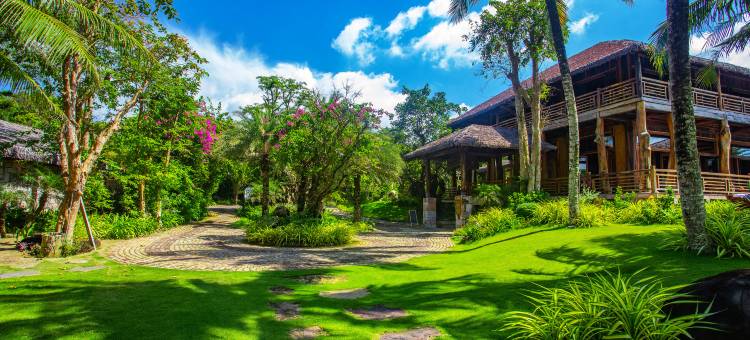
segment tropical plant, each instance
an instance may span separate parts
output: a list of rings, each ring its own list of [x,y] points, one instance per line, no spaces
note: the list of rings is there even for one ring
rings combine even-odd
[[[509,338],[518,339],[677,339],[690,338],[690,329],[694,327],[704,327],[709,324],[703,320],[709,313],[697,310],[695,314],[675,318],[665,313],[663,309],[679,304],[696,304],[690,297],[677,293],[678,287],[663,287],[655,277],[637,278],[638,272],[630,276],[605,272],[579,281],[570,282],[562,288],[549,288],[541,287],[528,297],[534,308],[529,312],[512,312],[505,315],[503,330],[508,333]]]
[[[521,222],[510,209],[492,208],[470,216],[465,226],[455,231],[453,236],[461,243],[468,243],[492,236],[496,234],[509,231],[518,228],[522,225]]]

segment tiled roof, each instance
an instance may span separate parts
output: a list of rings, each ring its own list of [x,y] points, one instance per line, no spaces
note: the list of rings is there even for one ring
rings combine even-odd
[[[643,48],[644,44],[640,42],[631,40],[613,40],[599,43],[579,53],[569,57],[569,63],[572,74],[589,68],[609,59],[614,56],[623,54],[635,49]],[[476,116],[505,102],[509,102],[513,97],[513,88],[509,88],[493,97],[483,103],[478,105],[462,115],[451,120],[448,125],[452,125],[468,118]],[[560,76],[559,67],[557,64],[541,72],[540,76],[544,80],[548,82],[556,81]],[[523,81],[522,86],[528,89],[531,85],[530,78]]]

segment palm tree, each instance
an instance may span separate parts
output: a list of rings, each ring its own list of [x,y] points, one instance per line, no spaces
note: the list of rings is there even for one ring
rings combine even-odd
[[[704,227],[705,217],[704,196],[697,144],[694,111],[692,99],[693,94],[691,77],[690,56],[689,52],[690,44],[690,11],[689,0],[667,0],[667,23],[668,27],[667,48],[669,63],[670,92],[675,134],[675,147],[682,213],[688,237],[688,245],[691,249],[698,250],[705,245],[706,240]]]
[[[147,83],[142,84],[112,117],[111,121],[94,137],[90,144],[78,142],[89,140],[90,131],[80,125],[90,126],[92,119],[93,101],[100,84],[99,70],[100,65],[95,54],[97,44],[122,52],[136,50],[135,56],[150,56],[143,44],[131,35],[124,25],[115,22],[98,13],[100,3],[86,5],[70,0],[43,0],[30,2],[21,0],[2,0],[0,4],[0,25],[5,31],[4,40],[19,51],[44,65],[44,69],[54,70],[48,76],[56,81],[56,92],[61,94],[62,109],[55,105],[36,80],[7,53],[0,53],[0,83],[9,87],[17,93],[34,98],[40,98],[51,112],[58,113],[62,118],[62,125],[59,136],[60,164],[65,188],[56,230],[72,236],[80,201],[88,176],[104,146],[111,136],[119,127],[120,121],[135,104]]]

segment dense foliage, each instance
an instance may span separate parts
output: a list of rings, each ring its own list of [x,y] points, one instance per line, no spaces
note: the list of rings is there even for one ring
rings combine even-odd
[[[492,208],[480,213],[470,216],[465,226],[459,229],[455,232],[454,237],[461,243],[468,243],[492,236],[496,234],[509,231],[523,226],[523,222],[511,210],[507,209]]]
[[[353,222],[327,215],[320,218],[313,218],[297,216],[286,218],[274,216],[254,216],[250,218],[243,218],[234,225],[245,229],[248,242],[257,245],[280,247],[315,247],[342,246],[353,242],[356,233],[366,231],[372,227],[367,224],[360,222]]]

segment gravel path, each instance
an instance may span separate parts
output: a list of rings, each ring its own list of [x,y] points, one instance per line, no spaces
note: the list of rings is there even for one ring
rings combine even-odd
[[[238,219],[234,214],[235,207],[225,206],[211,208],[217,215],[197,224],[179,227],[147,237],[123,241],[113,246],[108,252],[110,257],[117,262],[163,268],[190,270],[231,271],[249,271],[303,269],[351,264],[384,263],[400,262],[414,257],[443,251],[451,247],[450,232],[444,231],[429,231],[400,224],[376,224],[376,231],[359,235],[357,244],[344,247],[310,249],[306,248],[279,248],[256,246],[245,243],[243,230],[230,226]]]

